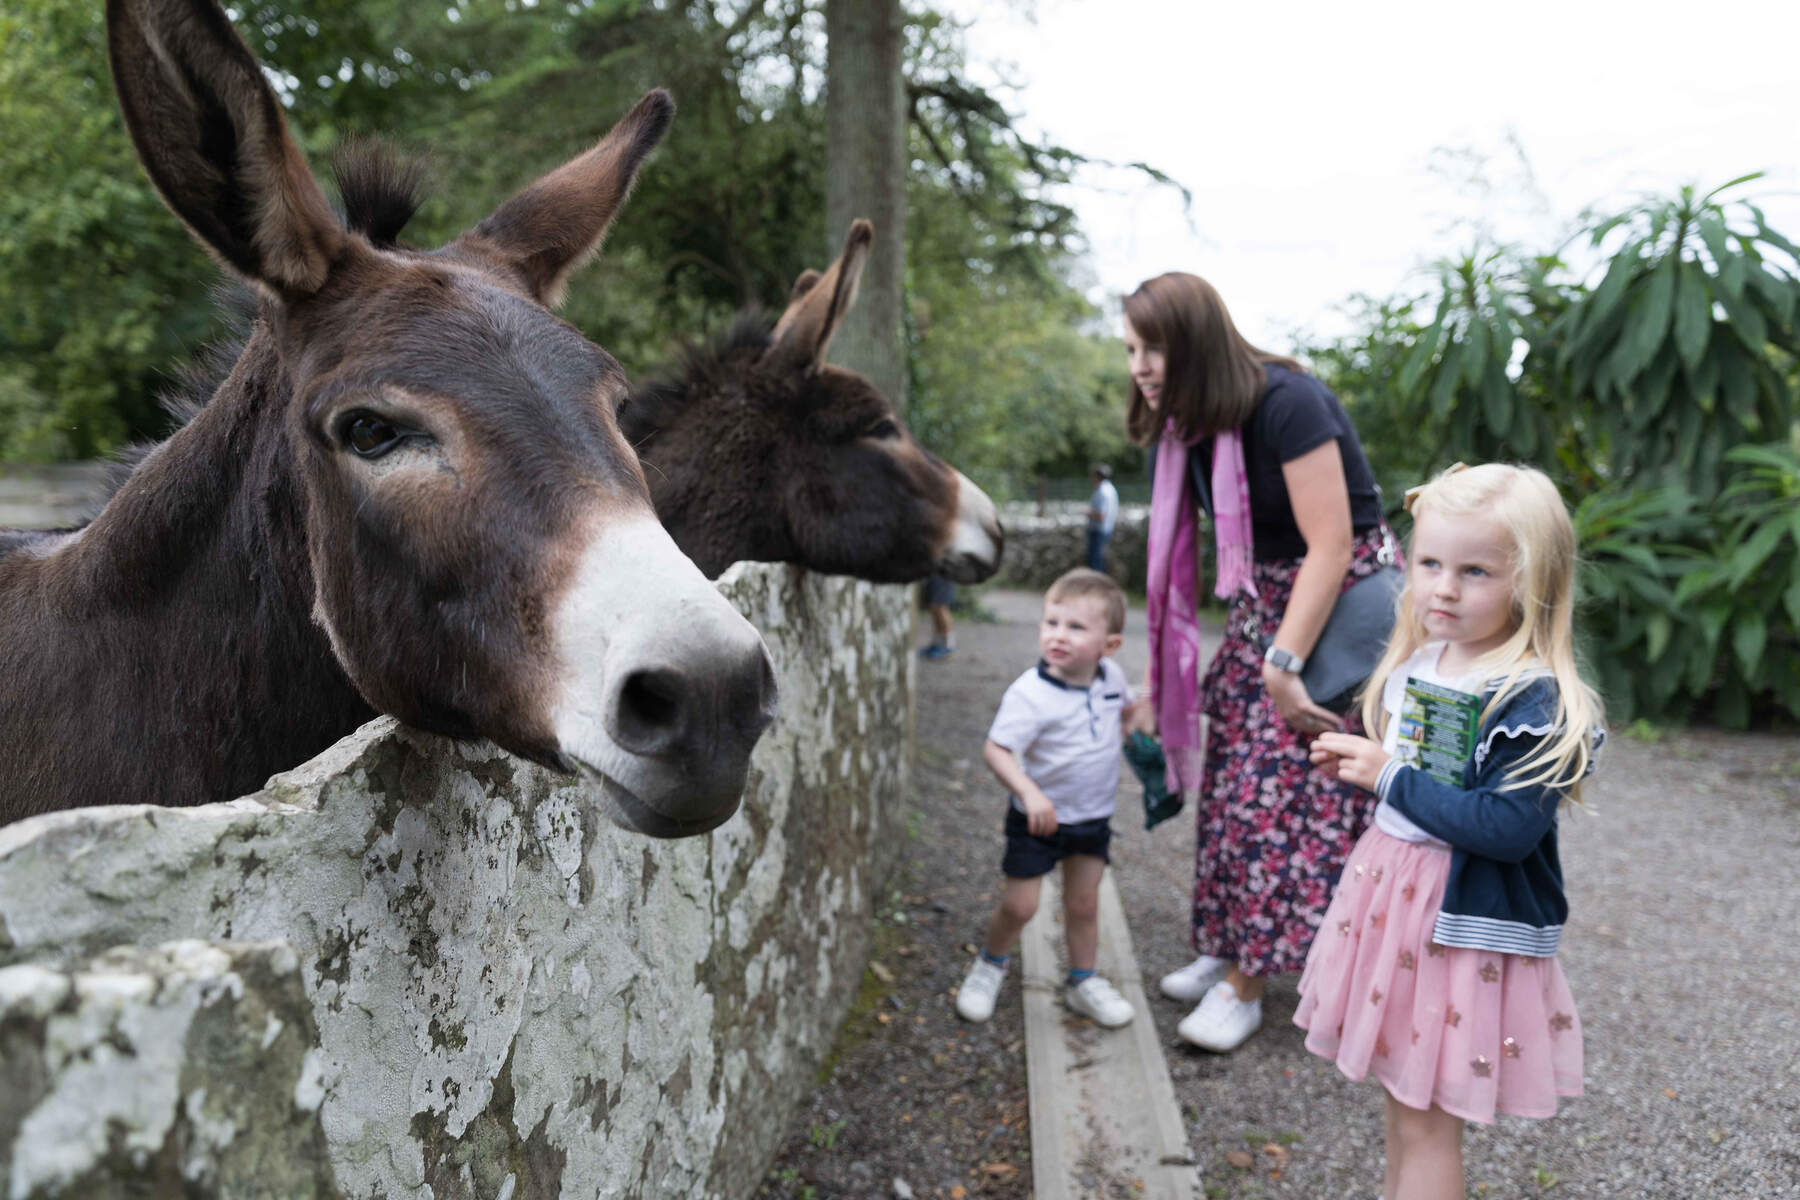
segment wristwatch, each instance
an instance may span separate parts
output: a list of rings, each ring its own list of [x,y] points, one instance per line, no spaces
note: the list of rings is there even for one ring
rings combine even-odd
[[[1282,671],[1297,674],[1303,671],[1306,663],[1305,659],[1271,643],[1266,649],[1263,657],[1265,662]]]

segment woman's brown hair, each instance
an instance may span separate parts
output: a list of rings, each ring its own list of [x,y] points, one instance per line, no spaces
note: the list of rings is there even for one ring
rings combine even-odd
[[[1165,419],[1173,420],[1177,436],[1185,442],[1242,426],[1266,388],[1266,366],[1273,363],[1294,371],[1304,370],[1294,359],[1257,349],[1238,332],[1220,295],[1207,281],[1190,273],[1170,272],[1145,281],[1123,301],[1126,320],[1145,344],[1164,351],[1165,375],[1159,406],[1152,410],[1134,381],[1131,387],[1126,430],[1135,444],[1148,446],[1159,436]]]

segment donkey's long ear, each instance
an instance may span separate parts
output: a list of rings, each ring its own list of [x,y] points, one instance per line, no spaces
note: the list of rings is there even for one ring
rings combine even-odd
[[[641,164],[666,133],[676,108],[668,92],[658,88],[645,95],[594,147],[529,185],[462,238],[457,244],[497,254],[522,274],[528,287],[543,304],[553,307],[561,301],[569,274],[597,249],[627,199]]]
[[[819,281],[822,277],[822,273],[815,269],[808,268],[798,276],[790,292],[789,305],[793,305],[808,293]]]
[[[286,128],[279,103],[254,58],[214,0],[107,0],[108,53],[125,121],[144,167],[169,207],[229,266],[284,296],[306,295],[318,290],[346,238]]]
[[[874,235],[873,225],[863,218],[852,222],[841,255],[821,276],[808,271],[797,280],[788,306],[774,328],[772,348],[766,353],[798,361],[810,368],[823,363],[830,342],[855,299],[859,278],[868,258]]]

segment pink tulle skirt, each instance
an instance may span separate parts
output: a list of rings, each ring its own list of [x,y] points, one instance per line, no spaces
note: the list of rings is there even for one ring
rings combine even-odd
[[[1353,1081],[1372,1073],[1398,1102],[1423,1111],[1433,1105],[1464,1120],[1491,1123],[1496,1112],[1542,1118],[1555,1115],[1558,1098],[1582,1095],[1583,1050],[1580,1020],[1559,960],[1436,945],[1430,938],[1451,861],[1448,849],[1402,841],[1371,826],[1353,850],[1310,951],[1302,977],[1296,1023],[1307,1030],[1306,1049],[1334,1062]]]

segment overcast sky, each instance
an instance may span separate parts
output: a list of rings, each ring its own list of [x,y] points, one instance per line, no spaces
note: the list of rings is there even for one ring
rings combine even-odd
[[[1124,171],[1090,171],[1070,194],[1090,238],[1098,294],[1115,297],[1162,270],[1192,270],[1218,285],[1243,332],[1272,349],[1285,349],[1295,325],[1333,333],[1344,326],[1332,308],[1355,291],[1384,295],[1419,282],[1418,265],[1469,244],[1475,223],[1535,249],[1550,249],[1585,206],[1615,204],[1691,182],[1709,188],[1755,169],[1769,174],[1741,190],[1759,200],[1774,227],[1800,241],[1800,4],[1790,0],[1718,0],[1703,4],[1520,0],[1504,4],[1367,0],[1362,3],[1215,3],[1210,0],[959,0],[957,10],[972,16],[971,57],[1000,67],[1022,90],[1002,94],[1026,126],[1091,157],[1152,163],[1193,190],[1191,219],[1174,193]],[[1468,154],[1485,162],[1486,193],[1469,183]]]

